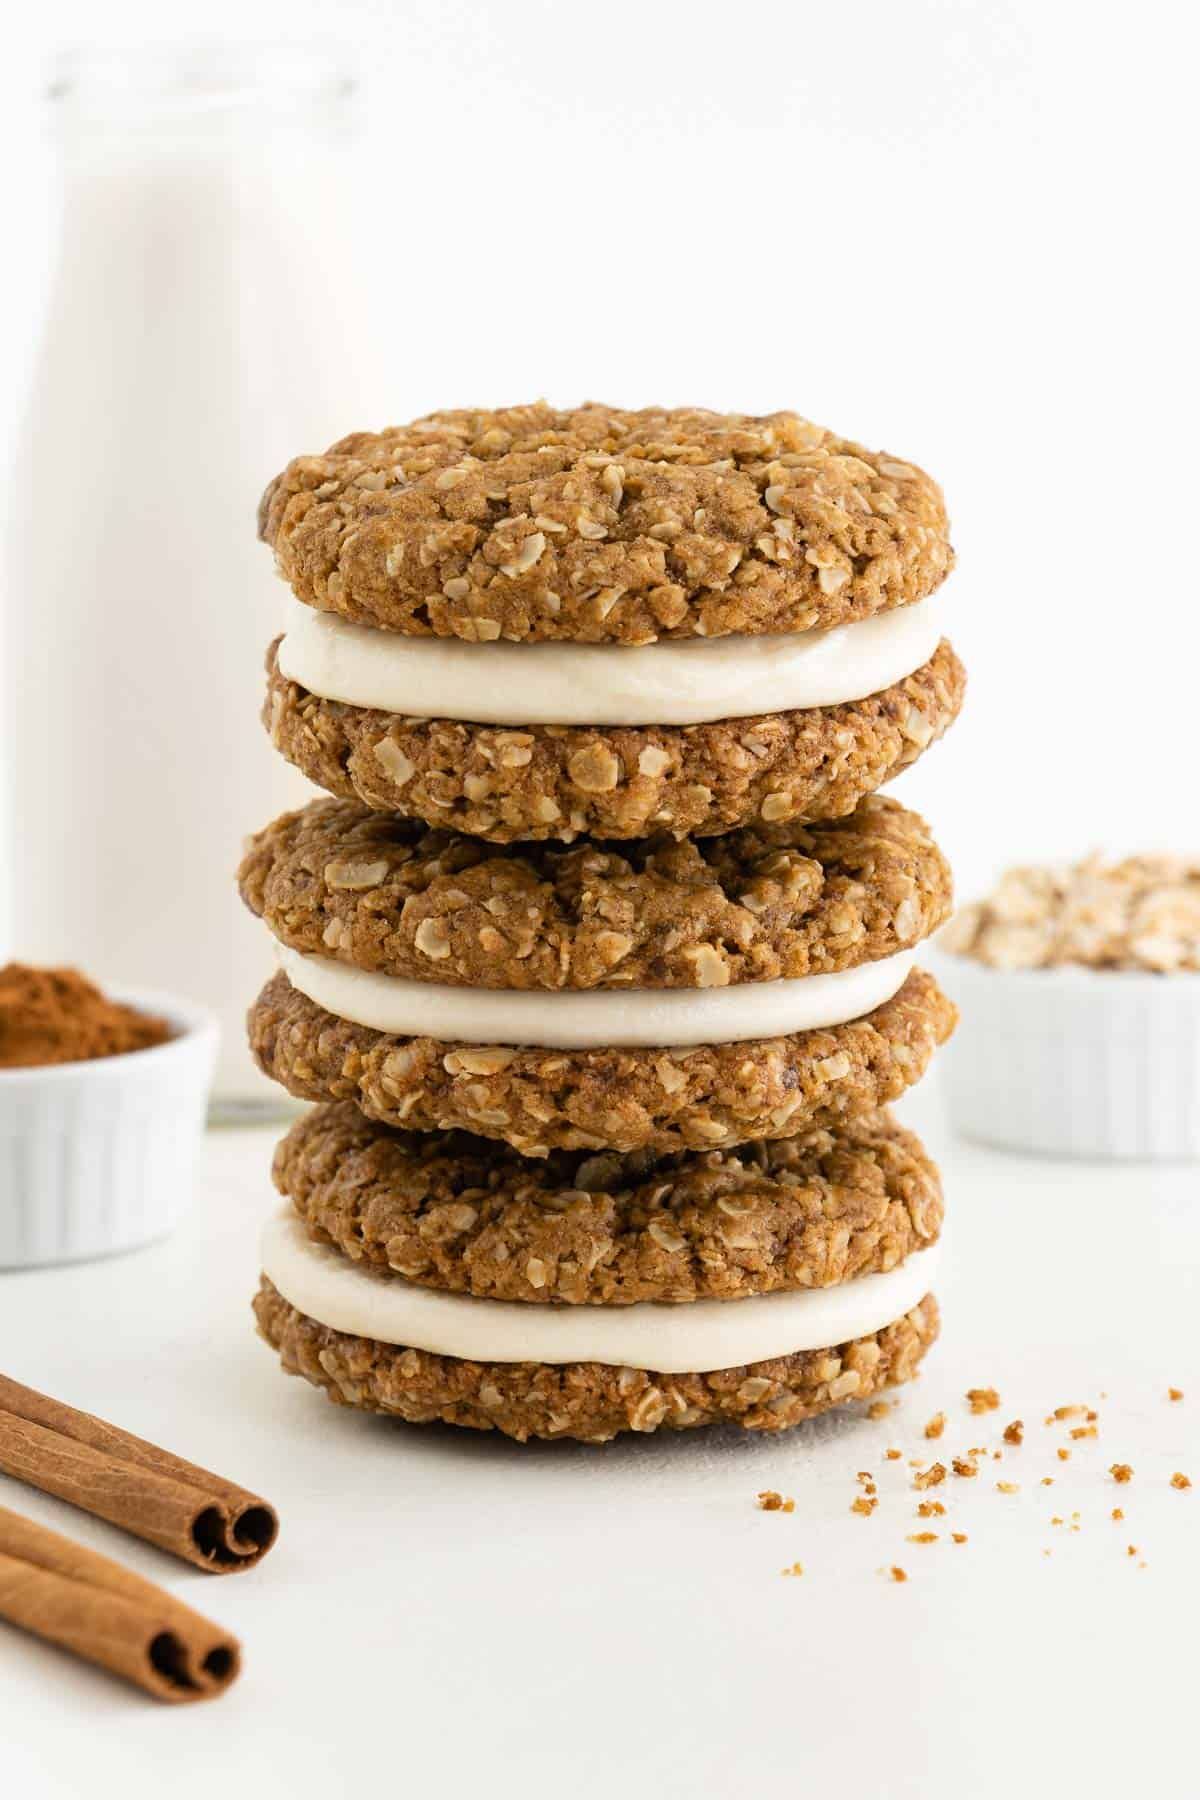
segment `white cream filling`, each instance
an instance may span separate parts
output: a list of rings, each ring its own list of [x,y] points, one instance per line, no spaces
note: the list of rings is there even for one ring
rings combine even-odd
[[[359,625],[293,601],[277,662],[282,673],[322,698],[397,714],[511,725],[690,725],[773,712],[829,706],[865,698],[907,677],[932,657],[941,635],[936,603],[930,599],[832,629],[794,634],[667,640],[643,646],[503,642],[471,643],[456,639],[419,638]]]
[[[774,1037],[833,1026],[864,1015],[896,994],[914,964],[915,949],[839,972],[705,989],[563,990],[490,990],[416,981],[368,971],[277,945],[280,964],[293,986],[335,1017],[390,1034],[434,1038],[448,1042],[564,1049],[686,1047]]]
[[[684,1304],[645,1302],[613,1307],[519,1303],[449,1294],[415,1286],[399,1276],[374,1276],[332,1247],[315,1243],[291,1207],[269,1220],[262,1239],[262,1268],[286,1301],[317,1323],[348,1334],[459,1358],[489,1362],[600,1363],[672,1373],[716,1371],[798,1352],[833,1347],[877,1330],[903,1316],[930,1291],[937,1270],[938,1246],[915,1253],[891,1271],[863,1276],[836,1287],[761,1295],[732,1301],[702,1300]]]

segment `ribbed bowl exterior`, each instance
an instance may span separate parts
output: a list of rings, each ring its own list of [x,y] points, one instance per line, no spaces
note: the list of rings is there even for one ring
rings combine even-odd
[[[0,1071],[0,1267],[16,1268],[82,1260],[131,1249],[168,1234],[188,1210],[217,1047],[217,1026],[209,1014],[169,996],[122,991],[117,998],[169,1020],[176,1034],[161,1046],[120,1056],[42,1068]]]
[[[1200,1159],[1200,974],[1092,970],[1078,967],[1008,972],[935,951],[927,960],[963,1014],[959,1029],[941,1056],[939,1067],[951,1125],[967,1138],[1031,1152],[1082,1157],[1155,1161]]]

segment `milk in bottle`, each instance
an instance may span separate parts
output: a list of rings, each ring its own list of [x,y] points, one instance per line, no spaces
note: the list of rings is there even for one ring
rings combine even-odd
[[[370,390],[369,280],[353,254],[350,81],[343,69],[313,51],[225,51],[88,57],[66,63],[52,88],[64,175],[60,250],[28,418],[18,440],[5,554],[0,710],[6,795],[7,954],[32,962],[72,962],[105,983],[172,989],[213,1005],[224,1028],[216,1095],[227,1111],[278,1104],[278,1092],[253,1070],[244,1041],[244,1010],[271,968],[270,940],[242,908],[231,880],[243,836],[314,791],[272,751],[259,723],[265,650],[287,595],[254,531],[256,501],[266,482],[288,459],[375,419],[380,401]]]

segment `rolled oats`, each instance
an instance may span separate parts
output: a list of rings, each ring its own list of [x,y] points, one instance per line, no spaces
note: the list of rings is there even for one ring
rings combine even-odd
[[[1200,970],[1200,860],[1171,855],[1143,855],[1110,864],[1095,854],[1074,865],[1053,868],[1019,867],[1007,872],[989,898],[962,908],[941,936],[945,949],[1000,969],[1049,968],[1075,964],[1100,969],[1142,969],[1164,973]]]

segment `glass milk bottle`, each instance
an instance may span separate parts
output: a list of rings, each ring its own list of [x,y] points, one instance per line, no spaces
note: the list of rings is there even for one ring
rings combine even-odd
[[[253,1069],[244,1041],[244,1011],[271,969],[269,939],[238,901],[232,877],[244,836],[313,792],[272,750],[259,722],[265,649],[277,626],[285,593],[255,535],[255,507],[264,484],[290,458],[372,421],[365,311],[371,283],[351,254],[350,79],[324,52],[219,50],[88,55],[64,63],[50,89],[64,174],[61,243],[28,418],[18,439],[0,599],[0,729],[3,748],[7,955],[31,962],[72,963],[105,983],[172,989],[212,1005],[224,1037],[215,1097],[226,1117],[278,1105],[278,1092]]]

